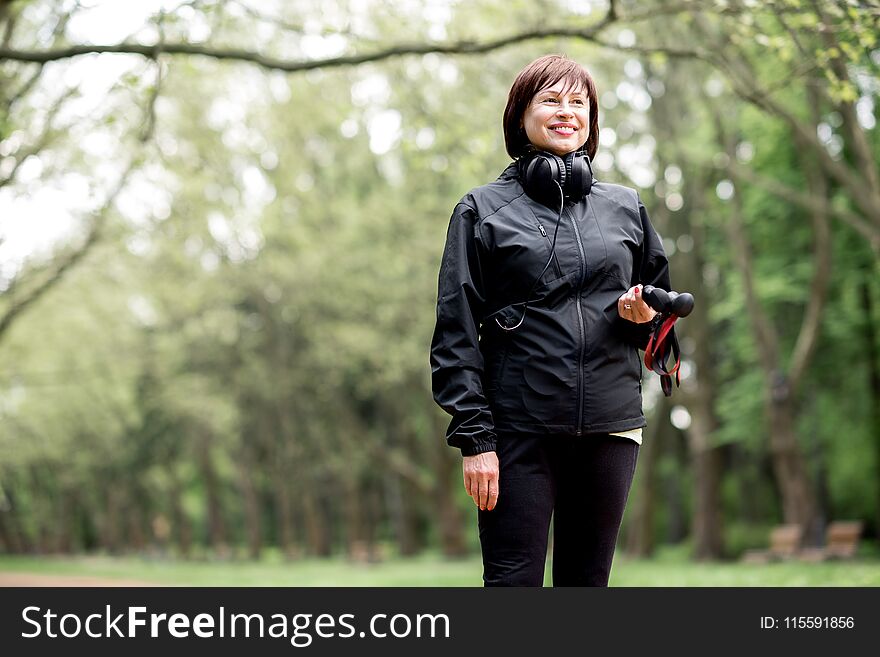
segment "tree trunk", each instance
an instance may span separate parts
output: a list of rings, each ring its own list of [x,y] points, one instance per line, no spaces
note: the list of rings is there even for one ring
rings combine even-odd
[[[295,360],[297,352],[296,333],[292,332],[288,323],[277,317],[261,293],[255,297],[263,315],[268,319],[270,347],[269,352],[276,363],[284,365],[277,374],[277,394],[272,398],[271,413],[267,413],[261,428],[270,453],[271,464],[269,465],[279,548],[286,559],[292,559],[298,556],[298,549],[294,516],[295,510],[291,500],[290,483],[298,475],[297,462],[303,448],[301,437],[307,432],[297,423],[298,417],[304,414],[300,409],[296,395],[292,394],[291,376],[288,365]]]
[[[814,423],[809,431],[808,464],[811,470],[812,479],[815,483],[815,493],[816,505],[815,520],[813,525],[814,531],[811,542],[817,545],[823,545],[825,533],[829,519],[833,519],[833,515],[824,447],[819,437],[817,424]],[[815,390],[810,391],[810,408],[818,408]]]
[[[417,553],[418,545],[414,520],[412,511],[407,502],[408,497],[403,490],[405,483],[400,476],[392,472],[383,477],[383,482],[386,504],[396,539],[399,555],[404,556],[411,556]]]
[[[787,381],[783,374],[778,373],[768,385],[771,393],[764,398],[770,426],[770,447],[774,473],[782,495],[783,515],[785,524],[800,524],[804,529],[804,536],[812,535],[816,507],[812,490],[800,448],[795,434],[795,415]]]
[[[729,449],[729,470],[734,477],[739,505],[735,514],[745,525],[758,526],[767,521],[765,506],[759,498],[759,492],[765,483],[773,484],[773,474],[769,465],[764,467],[767,461],[766,457],[756,460],[746,451],[741,443],[733,443]]]
[[[719,450],[711,444],[711,436],[719,424],[714,412],[718,390],[715,384],[712,331],[709,309],[713,296],[705,284],[703,275],[705,242],[703,217],[708,216],[702,200],[707,185],[711,184],[704,171],[695,168],[685,173],[684,197],[689,202],[677,211],[669,211],[662,202],[657,204],[658,231],[681,244],[691,238],[692,248],[680,248],[670,260],[671,279],[676,290],[691,292],[697,301],[694,311],[687,319],[677,325],[678,336],[693,348],[682,353],[694,366],[691,376],[675,394],[676,402],[686,406],[693,420],[686,432],[694,476],[694,500],[692,525],[694,556],[698,560],[717,559],[723,556],[720,498],[721,475]],[[680,150],[682,128],[692,117],[693,109],[684,101],[693,82],[685,70],[670,70],[666,75],[667,92],[652,104],[651,115],[658,140],[658,158],[661,172],[669,165],[688,161],[687,155]],[[653,67],[649,59],[645,64],[649,72]]]
[[[693,555],[697,561],[719,559],[724,556],[720,496],[721,454],[719,448],[711,446],[709,442],[710,432],[707,427],[705,413],[692,414],[692,423],[687,432],[694,471],[694,506],[692,531],[694,544]]]
[[[102,523],[101,540],[101,544],[106,550],[112,554],[118,554],[120,550],[120,538],[121,534],[120,525],[120,501],[118,492],[113,484],[112,480],[105,481],[104,497],[105,507],[104,522]]]
[[[4,552],[15,554],[21,554],[26,552],[26,543],[22,537],[14,508],[12,504],[11,495],[7,494],[5,504],[1,504],[5,501],[0,496],[0,543]],[[3,495],[3,491],[0,491],[0,495]]]
[[[58,552],[62,554],[69,554],[73,552],[74,546],[74,521],[76,516],[77,498],[75,491],[69,489],[64,490],[59,501],[58,518],[58,532],[56,546]]]
[[[183,505],[183,499],[182,486],[179,475],[173,464],[169,467],[170,475],[170,488],[169,492],[172,518],[172,524],[176,538],[176,542],[181,554],[184,558],[188,558],[191,554],[192,542],[192,530],[190,522]]]
[[[144,499],[144,491],[136,489],[127,494],[127,503],[124,507],[124,513],[126,529],[126,533],[125,548],[131,550],[138,552],[144,551],[146,547],[146,534],[144,530],[145,523],[144,518],[144,509],[141,501]]]
[[[293,532],[292,508],[287,477],[282,467],[278,462],[272,465],[272,484],[275,507],[275,515],[277,526],[279,547],[283,555],[287,558],[292,558],[296,556],[296,547]]]
[[[625,537],[626,553],[637,558],[649,558],[655,551],[654,511],[657,494],[657,480],[656,467],[663,448],[662,441],[669,425],[670,399],[664,396],[658,400],[644,436],[642,445],[639,449],[637,476],[638,480],[637,496],[632,505],[627,523]]]
[[[331,552],[327,523],[321,510],[312,485],[307,482],[299,498],[302,505],[305,524],[306,543],[309,554],[316,556],[329,556]]]
[[[262,549],[262,533],[261,512],[258,495],[253,480],[253,473],[254,469],[250,449],[246,444],[240,448],[237,466],[238,470],[239,486],[242,496],[243,511],[247,535],[248,553],[250,559],[259,560]],[[247,440],[243,435],[242,440]]]
[[[673,470],[664,483],[668,513],[668,521],[666,538],[669,543],[677,544],[685,540],[689,536],[688,517],[686,511],[684,499],[685,492],[681,483],[682,473],[686,471],[689,462],[686,438],[682,432],[667,422],[668,435],[665,439],[669,452],[675,463]]]
[[[213,461],[211,446],[211,437],[205,429],[199,427],[197,455],[205,492],[205,501],[208,521],[209,543],[218,556],[225,557],[228,551],[226,526],[223,515],[219,481]]]
[[[434,419],[434,442],[436,482],[433,498],[438,518],[442,553],[447,557],[456,558],[465,556],[467,550],[463,532],[464,520],[461,512],[456,503],[455,490],[461,483],[461,457],[444,441],[445,429],[439,414],[432,409],[428,409]]]
[[[340,473],[343,478],[341,485],[343,493],[343,511],[345,522],[346,553],[349,559],[358,562],[366,562],[370,560],[368,546],[365,540],[364,527],[364,510],[362,506],[362,491],[356,472]]]
[[[382,557],[380,551],[380,547],[377,543],[378,537],[378,531],[382,518],[382,494],[377,485],[373,485],[368,488],[364,503],[365,515],[364,527],[365,539],[367,543],[369,557],[371,561],[379,561]]]
[[[705,264],[703,224],[696,220],[702,209],[698,203],[687,214],[690,224],[681,228],[690,231],[694,248],[689,252],[678,252],[675,261],[674,272],[681,288],[694,294],[698,301],[694,310],[682,324],[682,336],[688,338],[694,349],[689,358],[695,367],[691,379],[685,382],[681,398],[691,414],[691,423],[686,432],[694,477],[694,502],[692,523],[693,545],[693,557],[697,560],[721,559],[724,555],[721,500],[721,449],[712,444],[712,436],[718,427],[715,409],[718,394],[713,353],[713,333],[709,314],[711,294],[703,280],[703,269]],[[704,186],[701,180],[689,187],[688,197],[698,199],[700,195],[695,188]]]

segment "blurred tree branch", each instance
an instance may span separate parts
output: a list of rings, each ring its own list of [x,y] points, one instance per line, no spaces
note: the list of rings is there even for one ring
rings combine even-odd
[[[766,113],[783,121],[803,147],[808,148],[815,154],[817,166],[844,188],[857,209],[858,213],[834,206],[830,213],[848,223],[866,238],[877,254],[880,243],[880,177],[865,134],[856,114],[854,98],[842,93],[834,94],[824,78],[829,78],[839,86],[853,88],[848,69],[849,62],[844,58],[845,46],[836,36],[832,19],[822,7],[813,3],[816,31],[805,29],[798,33],[790,24],[782,12],[774,12],[774,17],[787,33],[803,61],[817,60],[821,51],[828,55],[828,63],[823,65],[814,64],[805,72],[822,71],[823,75],[810,77],[806,81],[811,98],[818,103],[820,98],[841,114],[843,134],[856,162],[849,164],[845,158],[834,158],[817,134],[820,118],[817,114],[803,119],[774,95],[786,87],[782,85],[767,86],[762,83],[755,64],[754,43],[738,43],[729,32],[719,29],[702,13],[694,13],[694,19],[706,44],[704,48],[695,50],[695,58],[705,61],[724,74],[734,94]],[[799,192],[774,181],[763,180],[759,183],[766,189],[803,206],[807,198],[814,202],[813,194]],[[733,171],[757,183],[758,179],[741,166]],[[876,21],[877,12],[863,10],[867,22]],[[665,48],[639,48],[642,53],[665,52]],[[787,79],[788,84],[803,68],[793,67]],[[818,37],[822,39],[821,43],[808,45],[803,42]],[[819,47],[820,52],[809,49],[811,45]],[[802,20],[806,12],[802,10],[800,16]]]
[[[155,131],[156,115],[155,108],[157,100],[160,94],[163,80],[163,65],[160,58],[157,56],[152,58],[155,62],[156,74],[155,82],[148,96],[145,111],[145,122],[140,134],[139,139],[141,143],[146,143]],[[159,34],[159,43],[164,45],[165,39],[164,20],[165,16],[164,12],[160,12],[157,18],[156,23]]]
[[[100,208],[94,214],[89,231],[83,244],[63,256],[59,256],[51,272],[44,280],[18,297],[18,286],[14,285],[2,296],[16,296],[0,316],[0,341],[8,330],[16,318],[62,280],[66,273],[86,256],[100,239],[108,215],[120,193],[124,189],[135,166],[134,160],[125,169]]]
[[[608,11],[601,19],[588,26],[575,28],[563,27],[525,30],[508,36],[482,42],[463,40],[450,43],[422,43],[400,44],[369,53],[310,59],[281,59],[244,49],[215,47],[204,43],[197,44],[184,42],[147,44],[125,43],[106,45],[84,44],[46,50],[24,50],[5,47],[0,48],[0,60],[39,63],[68,59],[85,54],[117,53],[134,54],[154,58],[160,54],[177,55],[197,55],[216,59],[249,62],[268,69],[292,72],[357,65],[406,55],[443,54],[482,54],[527,41],[549,38],[573,38],[597,42],[601,45],[612,45],[597,40],[597,35],[612,25],[642,22],[660,16],[699,11],[704,8],[698,1],[684,1],[638,11],[622,12],[613,1]],[[671,56],[707,58],[709,53],[687,49],[665,48],[661,50]],[[730,6],[726,8],[711,8],[714,14],[722,15],[742,13],[749,10]],[[298,26],[286,25],[285,29],[293,29]],[[782,7],[778,11],[794,11]],[[260,15],[259,20],[271,20]]]
[[[814,207],[818,203],[825,203],[816,194],[810,191],[803,191],[774,179],[755,172],[752,168],[743,165],[735,161],[731,161],[726,168],[734,178],[742,180],[755,185],[776,196],[788,202],[808,210]],[[828,209],[829,215],[839,219],[854,229],[867,240],[876,254],[880,257],[880,235],[859,215],[843,207],[836,207],[832,205]],[[707,162],[707,167],[712,164]]]
[[[728,55],[725,51],[729,44],[725,43],[714,49],[713,59],[727,75],[734,91],[740,97],[768,113],[779,118],[789,125],[795,135],[811,148],[816,154],[822,168],[833,178],[845,187],[858,207],[873,222],[872,231],[880,238],[880,193],[876,193],[872,180],[876,179],[876,168],[872,162],[865,172],[847,166],[844,162],[834,159],[817,135],[816,127],[812,122],[801,119],[775,99],[763,88],[749,60],[740,52]],[[849,126],[848,130],[862,132],[856,121],[854,126]],[[844,112],[846,103],[841,103],[839,109]]]
[[[33,145],[15,154],[15,161],[7,174],[0,177],[0,189],[13,182],[20,167],[30,156],[38,154],[50,144],[53,138],[59,131],[53,128],[53,121],[68,99],[75,94],[76,89],[68,89],[63,95],[54,102],[47,112],[43,128]]]

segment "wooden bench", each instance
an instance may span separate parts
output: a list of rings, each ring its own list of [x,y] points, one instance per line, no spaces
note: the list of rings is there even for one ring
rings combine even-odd
[[[825,550],[827,559],[850,559],[855,556],[863,528],[863,521],[836,521],[829,524],[826,534],[826,543]]]
[[[818,548],[803,549],[799,555],[799,559],[803,561],[815,562],[852,559],[856,554],[863,527],[862,521],[834,521],[827,526],[825,537],[825,546]]]
[[[771,531],[770,538],[770,555],[772,559],[783,560],[794,558],[801,549],[802,529],[800,525],[794,524],[788,524],[776,527]]]
[[[746,563],[768,563],[772,561],[788,560],[796,557],[800,551],[803,530],[798,524],[787,524],[775,527],[770,531],[769,550],[747,550],[742,557],[742,561]]]
[[[810,562],[852,559],[856,553],[863,528],[863,521],[833,521],[827,526],[825,537],[825,545],[821,547],[801,548],[802,530],[799,525],[780,525],[771,530],[769,550],[747,550],[741,560],[746,563],[765,563],[795,559]]]

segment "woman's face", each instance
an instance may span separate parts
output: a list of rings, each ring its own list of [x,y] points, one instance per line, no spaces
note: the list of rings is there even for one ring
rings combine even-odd
[[[567,84],[564,79],[536,93],[529,104],[523,116],[523,126],[530,143],[537,148],[561,156],[578,149],[587,141],[589,134],[589,110],[588,97],[583,89],[575,88],[562,93]]]

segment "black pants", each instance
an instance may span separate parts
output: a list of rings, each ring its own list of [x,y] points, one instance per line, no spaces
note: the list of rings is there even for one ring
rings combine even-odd
[[[479,530],[483,557],[485,586],[542,586],[551,514],[554,524],[552,571],[554,586],[607,586],[613,555],[623,513],[635,470],[639,445],[630,439],[602,434],[581,436],[502,433],[498,435],[497,451],[500,464],[499,499],[493,511],[479,511]]]

